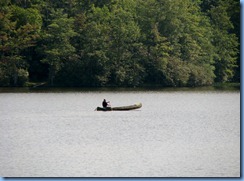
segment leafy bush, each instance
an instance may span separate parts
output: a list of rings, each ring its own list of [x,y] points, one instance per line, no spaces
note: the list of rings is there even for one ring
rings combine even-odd
[[[29,79],[29,74],[27,70],[23,69],[19,69],[18,72],[18,78],[17,85],[19,86],[23,86]]]

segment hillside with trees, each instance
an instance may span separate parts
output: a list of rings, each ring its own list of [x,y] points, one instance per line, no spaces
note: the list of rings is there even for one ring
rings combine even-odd
[[[138,86],[149,85],[172,86],[196,86],[211,85],[218,82],[240,82],[240,2],[235,0],[136,0],[10,0],[0,0],[0,86],[25,86],[27,82],[46,82],[50,86],[82,86],[86,87],[95,86]]]

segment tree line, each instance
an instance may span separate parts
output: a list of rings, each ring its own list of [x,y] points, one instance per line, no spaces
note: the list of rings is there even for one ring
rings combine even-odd
[[[27,82],[47,82],[49,86],[139,86],[146,85],[177,86],[195,86],[210,85],[216,82],[240,82],[240,2],[235,0],[146,0],[31,0],[0,0],[0,86],[25,86]]]

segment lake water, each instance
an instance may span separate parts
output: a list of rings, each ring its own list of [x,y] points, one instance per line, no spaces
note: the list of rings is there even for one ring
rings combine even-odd
[[[0,96],[0,176],[5,177],[240,177],[240,91],[206,90],[196,90],[192,89],[182,90],[173,89],[137,90],[125,89],[127,90],[88,90],[24,91],[1,91]],[[137,110],[121,112],[117,111],[107,112],[93,111],[100,104],[104,98],[111,101],[112,106],[130,105],[138,102],[142,102],[142,108]]]

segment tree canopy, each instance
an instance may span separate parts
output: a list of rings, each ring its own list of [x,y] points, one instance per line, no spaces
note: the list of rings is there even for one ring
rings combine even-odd
[[[161,0],[64,0],[57,1],[49,0],[1,0],[0,5],[0,86],[24,86],[27,81],[36,82],[45,81],[51,86],[140,86],[147,85],[174,86],[197,86],[210,85],[216,82],[240,82],[240,3],[234,0],[185,0],[181,1]]]

